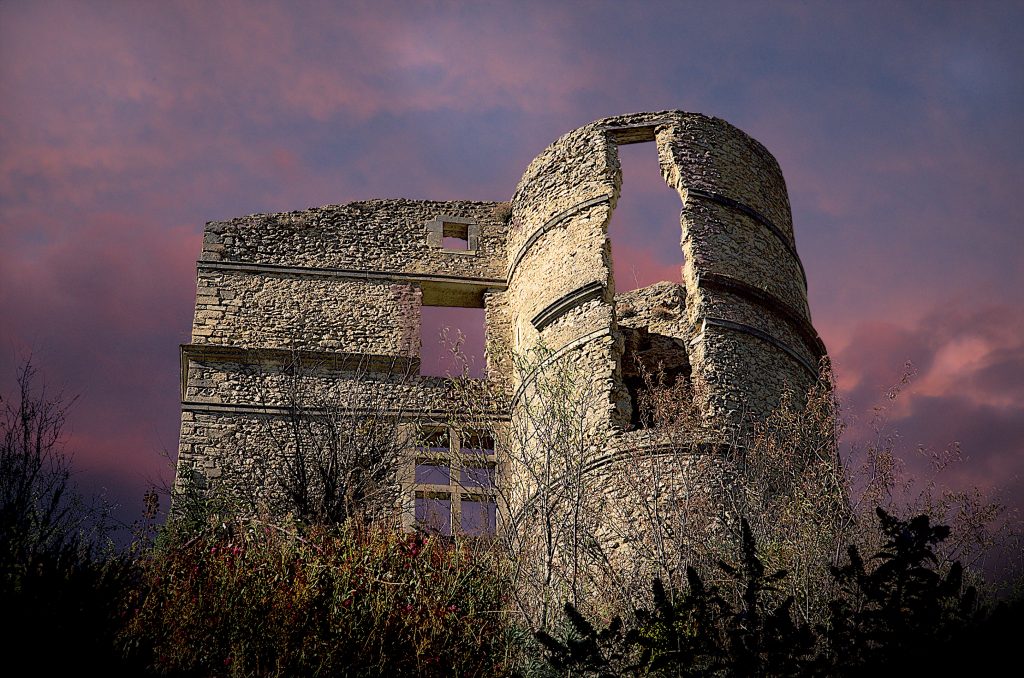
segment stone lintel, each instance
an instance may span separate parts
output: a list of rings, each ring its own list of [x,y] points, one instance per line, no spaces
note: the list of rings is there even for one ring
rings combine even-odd
[[[422,294],[422,306],[438,306],[472,308],[484,308],[484,293],[492,287],[486,285],[439,281],[425,281],[421,284]]]
[[[618,145],[625,145],[637,143],[654,142],[657,127],[672,123],[671,119],[661,118],[640,123],[621,125],[610,125],[599,128],[605,132],[611,141]]]

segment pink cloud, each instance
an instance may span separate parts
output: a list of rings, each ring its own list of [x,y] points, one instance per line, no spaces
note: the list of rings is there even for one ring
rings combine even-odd
[[[0,251],[0,317],[7,319],[0,331],[0,373],[4,392],[12,385],[15,364],[31,353],[43,376],[49,383],[63,386],[66,393],[80,396],[69,414],[66,447],[74,456],[75,468],[92,474],[100,473],[140,492],[145,480],[163,468],[158,451],[175,448],[177,423],[176,344],[187,340],[194,287],[194,262],[201,243],[197,227],[163,227],[149,219],[122,213],[84,214],[78,223],[66,226],[30,247]]]
[[[681,282],[682,255],[680,255],[680,264],[667,264],[657,258],[649,251],[634,248],[622,243],[617,245],[613,242],[613,261],[616,292],[623,292],[640,288],[662,281]]]
[[[919,322],[906,326],[878,322],[863,324],[846,347],[834,354],[841,396],[852,424],[846,436],[848,444],[865,445],[876,437],[874,426],[882,423],[884,435],[896,436],[897,449],[915,475],[927,476],[927,460],[914,452],[919,446],[938,451],[958,445],[966,460],[945,472],[941,481],[955,490],[976,486],[990,493],[1002,491],[1013,504],[1024,503],[1024,393],[1019,380],[1024,377],[1024,312],[1006,306],[950,307],[927,313]],[[904,362],[911,361],[915,369],[909,381],[899,386]],[[893,399],[886,393],[898,393]]]

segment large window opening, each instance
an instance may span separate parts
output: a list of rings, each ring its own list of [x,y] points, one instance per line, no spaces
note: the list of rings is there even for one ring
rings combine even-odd
[[[609,223],[608,233],[611,243],[613,277],[617,293],[645,287],[660,281],[681,282],[681,269],[683,262],[680,244],[681,236],[680,218],[681,204],[678,194],[666,184],[660,173],[656,145],[652,143],[635,143],[617,147],[622,175],[622,183],[619,200]]]
[[[483,378],[486,373],[485,340],[485,312],[483,308],[469,308],[449,306],[423,306],[421,310],[421,374],[425,376],[456,377],[464,374],[473,378]]]

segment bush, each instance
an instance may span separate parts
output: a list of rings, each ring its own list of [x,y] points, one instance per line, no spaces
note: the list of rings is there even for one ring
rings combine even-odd
[[[35,368],[29,360],[19,370],[14,398],[0,401],[0,611],[0,631],[5,647],[4,657],[9,664],[34,667],[40,673],[57,673],[86,666],[103,666],[107,675],[135,675],[131,666],[122,667],[113,642],[119,625],[117,602],[123,590],[132,587],[134,570],[129,561],[108,555],[106,512],[86,503],[71,482],[70,462],[62,450],[62,431],[70,400],[39,385]]]
[[[814,629],[793,620],[792,595],[779,600],[786,571],[768,574],[758,556],[748,524],[743,520],[743,543],[737,565],[719,564],[729,578],[723,586],[707,586],[693,568],[687,569],[688,589],[667,592],[658,578],[653,583],[654,609],[637,608],[629,625],[617,617],[601,630],[569,604],[565,606],[567,632],[559,639],[542,630],[536,634],[553,669],[575,675],[772,676],[947,675],[998,666],[1011,655],[1010,634],[1020,623],[1021,602],[1004,605],[988,616],[979,608],[974,588],[962,586],[962,570],[956,562],[945,572],[938,571],[935,549],[950,533],[947,526],[933,526],[925,514],[904,522],[879,508],[877,514],[885,545],[866,564],[855,545],[849,548],[849,563],[832,569],[840,594],[830,602],[831,620]]]
[[[504,619],[499,581],[493,573],[490,554],[474,545],[373,527],[312,528],[305,533],[256,522],[160,547],[142,564],[143,584],[125,602],[129,620],[121,638],[127,652],[143,656],[158,673],[174,675],[233,676],[356,675],[490,675],[502,673]]]

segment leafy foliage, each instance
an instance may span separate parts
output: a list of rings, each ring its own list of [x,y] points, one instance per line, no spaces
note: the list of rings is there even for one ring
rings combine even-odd
[[[835,670],[851,676],[872,668],[909,666],[921,663],[956,639],[971,624],[981,618],[975,588],[963,586],[961,565],[955,562],[944,575],[936,569],[935,546],[949,536],[949,526],[931,525],[927,514],[903,521],[878,508],[877,513],[885,540],[882,549],[870,559],[877,564],[870,570],[854,545],[848,548],[849,563],[831,569],[844,594],[832,602],[830,626],[822,629],[832,656],[844,658],[842,663],[836,662]]]
[[[570,603],[566,603],[564,609],[565,617],[571,627],[563,640],[558,640],[550,634],[543,630],[536,632],[535,637],[548,652],[548,660],[553,667],[560,671],[578,671],[603,678],[622,674],[627,663],[629,642],[633,640],[633,635],[625,635],[621,618],[617,616],[613,618],[608,626],[599,630],[589,621]]]
[[[738,604],[727,606],[724,611],[724,619],[727,653],[726,665],[735,675],[796,675],[805,665],[815,642],[808,626],[794,622],[791,612],[794,596],[788,596],[779,604],[774,604],[773,597],[779,593],[778,584],[788,575],[784,569],[768,574],[756,551],[756,546],[747,519],[741,519],[742,545],[739,566],[720,563],[719,567],[731,578],[737,591],[741,592]]]

